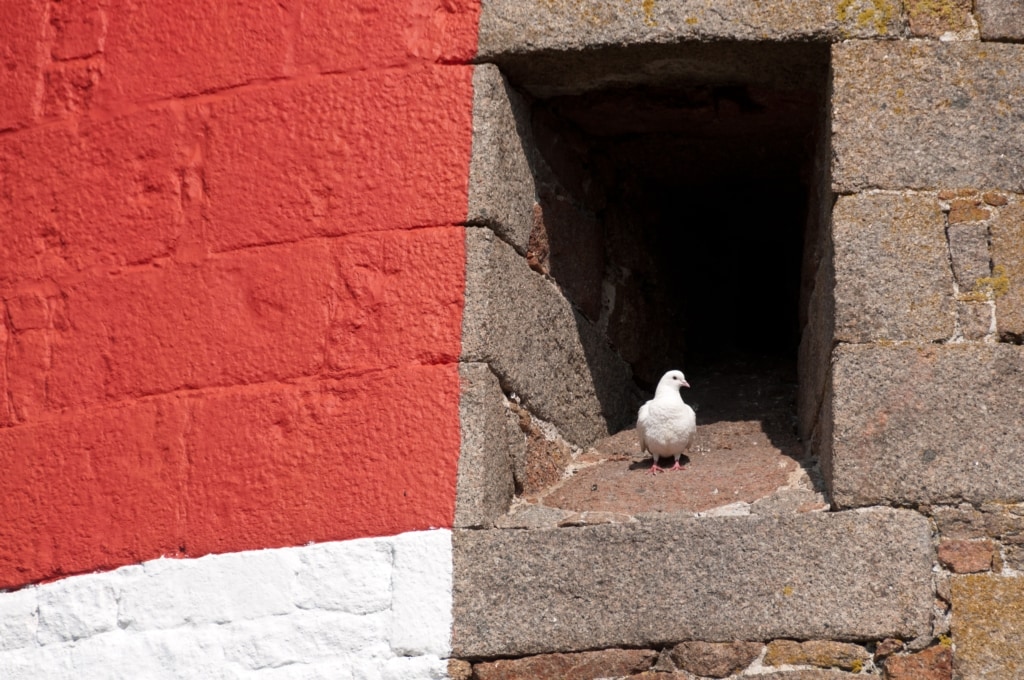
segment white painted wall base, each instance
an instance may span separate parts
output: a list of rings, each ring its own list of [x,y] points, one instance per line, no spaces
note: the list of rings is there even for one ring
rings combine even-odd
[[[114,680],[254,678],[262,679],[409,680],[445,678],[450,645],[452,586],[451,532],[445,529],[300,547],[207,556],[191,560],[161,559],[108,572],[73,577],[0,595],[0,677],[8,680]]]

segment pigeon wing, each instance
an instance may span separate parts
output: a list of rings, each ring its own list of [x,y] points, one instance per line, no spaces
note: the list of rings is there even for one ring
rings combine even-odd
[[[641,451],[641,453],[648,452],[646,440],[646,429],[649,417],[649,406],[650,402],[646,402],[639,410],[637,422],[637,429]]]

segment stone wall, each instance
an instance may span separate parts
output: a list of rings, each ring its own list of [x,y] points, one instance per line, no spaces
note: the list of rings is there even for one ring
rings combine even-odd
[[[1022,676],[1024,539],[1024,117],[1024,11],[1016,0],[461,0],[241,3],[11,0],[0,7],[5,33],[0,124],[0,674],[5,677],[516,678],[1010,679]],[[783,349],[798,357],[800,392],[794,411],[754,435],[803,442],[745,473],[784,492],[734,503],[724,491],[731,470],[706,471],[699,511],[572,511],[527,502],[587,464],[591,445],[629,426],[657,374],[700,344],[766,348],[773,268],[785,272],[794,328]],[[657,184],[692,185],[675,206],[708,236],[699,245],[767,256],[719,272],[713,255],[680,275]],[[675,314],[696,282],[716,332],[700,336]],[[716,292],[731,284],[750,293],[743,315],[723,310]],[[620,433],[623,497],[644,492]],[[738,213],[747,223],[741,237],[715,231]],[[805,207],[783,239],[772,238],[796,205]],[[754,431],[721,427],[716,443]]]
[[[459,678],[709,677],[950,679],[1019,677],[1019,652],[1008,643],[1024,632],[1016,607],[1024,495],[1024,355],[1021,351],[1024,232],[1024,136],[1021,131],[1024,14],[1013,1],[842,0],[810,3],[594,2],[484,2],[479,51],[474,159],[502,159],[471,175],[472,194],[496,198],[504,213],[479,211],[478,223],[520,259],[523,276],[552,281],[586,320],[589,303],[558,270],[533,267],[526,190],[544,204],[543,138],[530,123],[555,98],[632,87],[753,82],[759,78],[792,83],[812,67],[779,56],[793,40],[829,45],[829,76],[811,160],[800,304],[800,394],[797,418],[808,454],[818,460],[831,507],[827,513],[716,518],[644,515],[601,518],[601,526],[556,526],[534,510],[529,520],[455,530],[453,653],[466,661],[450,667]],[[502,387],[561,428],[570,423],[533,392],[505,359],[487,359]],[[518,443],[516,429],[494,417],[491,441],[512,461]],[[751,40],[776,46],[761,53],[762,61],[748,58]],[[614,339],[615,335],[599,314],[597,328]],[[591,164],[593,182],[608,171]],[[580,249],[592,247],[580,231]]]

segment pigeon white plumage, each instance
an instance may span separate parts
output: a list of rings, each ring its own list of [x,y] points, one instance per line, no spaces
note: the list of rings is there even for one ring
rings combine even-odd
[[[679,463],[681,455],[687,451],[696,434],[696,419],[694,410],[684,402],[680,394],[680,387],[690,387],[682,372],[677,370],[668,371],[660,380],[653,399],[645,403],[638,412],[637,429],[642,451],[650,452],[653,459],[649,474],[664,472],[658,465],[659,457],[674,457],[675,463],[671,470],[682,469]]]

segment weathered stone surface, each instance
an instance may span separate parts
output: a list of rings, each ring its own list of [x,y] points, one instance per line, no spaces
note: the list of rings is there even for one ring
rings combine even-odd
[[[535,531],[456,531],[454,538],[453,650],[458,656],[510,656],[603,647],[642,646],[683,639],[714,641],[749,640],[804,636],[838,639],[913,638],[930,631],[932,596],[930,527],[924,516],[908,511],[878,510],[840,513],[817,513],[786,517],[731,517],[649,522]]]
[[[939,186],[971,186],[1018,190],[1024,168],[1024,129],[1012,113],[1024,107],[1024,70],[1017,68],[1024,56],[1023,45],[969,42],[907,41],[850,41],[833,46],[833,185],[840,194],[868,189],[935,188]]]
[[[945,221],[936,198],[927,194],[896,194],[882,193],[839,197],[833,212],[835,341],[860,343],[882,340],[946,340],[953,334],[956,310],[945,230]]]
[[[651,463],[650,457],[637,462],[617,457],[576,471],[574,475],[544,497],[544,504],[579,512],[594,511],[619,513],[674,512],[680,510],[703,512],[732,503],[751,503],[767,497],[786,485],[800,464],[794,459],[801,453],[799,445],[794,439],[784,451],[774,445],[762,432],[762,422],[750,421],[699,426],[698,441],[707,442],[710,438],[708,430],[720,424],[739,431],[728,448],[705,444],[707,451],[691,449],[682,474],[646,475]]]
[[[955,573],[974,573],[988,571],[992,569],[995,547],[991,540],[962,540],[952,539],[941,541],[938,547],[938,558],[941,564]]]
[[[903,0],[911,34],[915,36],[930,37],[941,37],[948,34],[957,34],[970,29],[972,25],[971,18],[972,0]]]
[[[965,503],[957,507],[934,507],[931,512],[942,538],[958,540],[992,538],[1001,540],[1005,543],[1014,544],[1024,542],[1024,507],[1017,505],[986,503],[979,509]]]
[[[526,104],[493,64],[480,64],[475,67],[473,76],[474,98],[472,153],[470,167],[469,196],[467,222],[472,225],[487,226],[521,252],[525,254],[532,227],[536,191],[526,151],[532,144],[529,126],[529,111]]]
[[[776,640],[769,643],[764,660],[765,664],[772,666],[797,665],[809,665],[825,668],[859,671],[871,657],[870,653],[860,645],[826,640],[812,640],[804,642],[789,640]]]
[[[996,306],[997,326],[1000,333],[1024,337],[1024,246],[1024,196],[1012,193],[1006,206],[1000,207],[998,215],[991,224],[992,258],[994,268],[991,283]]]
[[[696,641],[679,643],[671,651],[671,658],[679,668],[700,676],[716,678],[723,678],[746,669],[760,654],[765,645],[759,642],[737,642],[719,643]]]
[[[474,363],[463,363],[459,365],[461,442],[456,490],[455,526],[460,528],[493,526],[495,520],[508,510],[514,491],[511,456],[508,447],[507,420],[503,403],[504,398],[497,380],[486,364]]]
[[[953,578],[952,587],[952,631],[956,646],[955,670],[958,678],[965,680],[1016,680],[1024,675],[1024,647],[1019,643],[1024,636],[1024,579],[989,575],[972,575]]]
[[[753,676],[758,680],[863,680],[864,675],[835,670],[808,670],[784,671]]]
[[[981,200],[976,198],[962,198],[951,201],[948,217],[949,224],[954,224],[980,222],[987,220],[991,217],[991,209],[981,205]]]
[[[822,469],[834,503],[841,507],[881,504],[947,503],[1024,500],[1024,419],[1024,347],[1001,344],[953,344],[949,345],[865,346],[839,346],[834,355],[829,436],[822,449]]]
[[[951,647],[938,645],[914,654],[891,656],[884,663],[885,676],[886,680],[952,680],[952,667],[953,655]]]
[[[1002,206],[1007,205],[1008,199],[1006,195],[1000,192],[994,191],[983,192],[982,198],[985,203],[992,206]]]
[[[701,0],[677,0],[669,2],[623,2],[619,0],[599,0],[583,3],[573,0],[493,0],[484,4],[480,22],[479,55],[486,58],[503,53],[549,50],[577,50],[603,45],[682,42],[688,40],[761,40],[834,39],[891,35],[903,33],[900,3],[895,0],[846,1],[842,0],[774,0],[752,3],[742,0],[725,0],[709,5]]]
[[[772,495],[751,504],[751,514],[766,515],[772,515],[822,511],[829,510],[829,505],[826,501],[822,492],[811,489],[799,488],[781,490]]]
[[[1016,0],[975,0],[975,9],[980,29],[981,37],[986,40],[1024,40],[1024,6]]]
[[[572,459],[572,450],[568,444],[554,433],[547,431],[536,423],[527,410],[514,402],[510,402],[510,409],[516,420],[516,428],[524,437],[524,446],[513,453],[514,475],[519,493],[526,496],[531,496],[551,486],[560,480]]]
[[[530,412],[556,426],[563,435],[573,443],[584,445],[632,422],[638,400],[629,369],[588,321],[574,311],[553,283],[529,269],[524,259],[486,228],[466,229],[467,256],[462,361],[487,362],[498,376],[504,390],[516,393]]]
[[[991,276],[991,270],[988,240],[988,228],[986,224],[971,223],[969,224],[950,224],[948,231],[949,250],[954,274],[961,293],[973,291],[978,280]]]
[[[994,304],[990,302],[957,302],[957,315],[960,332],[965,341],[979,341],[991,336],[995,332]]]
[[[835,320],[835,277],[832,253],[830,247],[821,257],[808,303],[808,318],[802,332],[798,353],[798,370],[800,387],[797,400],[798,424],[800,435],[805,441],[814,441],[819,416],[825,406],[825,398],[833,344]]]
[[[447,666],[447,670],[450,680],[471,680],[472,676],[472,667],[470,663],[466,661],[457,659],[450,659]]]
[[[633,522],[633,518],[629,514],[600,511],[582,511],[584,512],[574,513],[560,522],[559,527],[575,527],[605,524],[612,524]]]
[[[605,650],[570,654],[548,654],[512,660],[503,660],[475,664],[474,671],[476,680],[591,680],[638,673],[650,669],[658,658],[658,652],[650,650],[635,650],[609,649]]]
[[[570,511],[538,505],[529,504],[515,508],[507,515],[499,519],[496,523],[496,527],[510,529],[525,529],[554,528],[576,513]]]
[[[905,646],[904,642],[900,640],[892,638],[886,638],[877,644],[874,657],[876,661],[892,655],[903,650]]]
[[[591,211],[582,209],[565,196],[542,192],[530,237],[529,255],[536,259],[538,266],[530,266],[552,276],[569,299],[592,321],[598,321],[602,304],[602,281],[605,269],[605,249],[602,225]],[[542,257],[540,252],[546,248],[547,254]]]
[[[1005,560],[1004,561],[1005,566],[1018,571],[1024,570],[1024,546],[1020,545],[1010,545],[1004,547]]]

